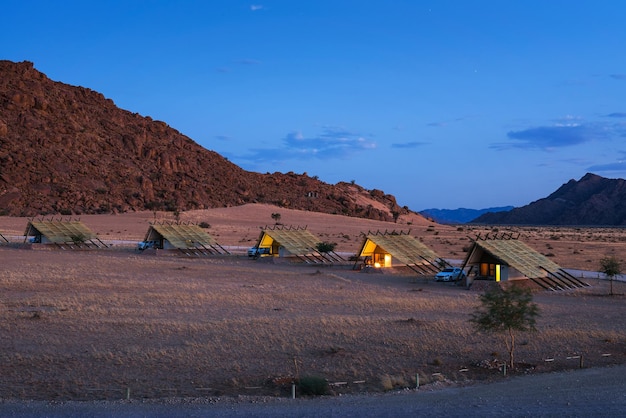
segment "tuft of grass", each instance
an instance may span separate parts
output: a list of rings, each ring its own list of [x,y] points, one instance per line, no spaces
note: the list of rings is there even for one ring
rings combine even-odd
[[[389,391],[398,388],[404,388],[409,386],[406,379],[401,375],[397,375],[383,374],[380,378],[381,388],[385,391]]]

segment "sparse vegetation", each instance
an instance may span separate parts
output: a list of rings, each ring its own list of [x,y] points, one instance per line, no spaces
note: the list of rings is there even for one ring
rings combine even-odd
[[[613,281],[616,275],[619,275],[621,272],[621,267],[619,261],[616,257],[612,256],[608,256],[601,259],[600,264],[600,271],[606,275],[609,279],[610,283],[610,295],[613,296]]]
[[[0,280],[3,308],[0,312],[4,338],[0,342],[4,384],[0,388],[0,398],[43,399],[119,399],[129,387],[132,399],[176,396],[247,395],[290,396],[285,387],[270,383],[275,376],[291,383],[300,376],[324,376],[335,394],[408,387],[419,373],[421,386],[440,381],[492,379],[502,374],[491,366],[507,357],[493,359],[492,352],[500,346],[500,337],[475,332],[467,319],[476,308],[479,291],[437,285],[410,272],[367,274],[340,268],[327,269],[316,266],[247,262],[239,257],[141,257],[116,247],[114,251],[23,251],[0,246],[3,270]],[[626,283],[614,281],[616,297],[597,297],[608,292],[609,280],[591,279],[591,287],[569,292],[541,292],[533,295],[543,314],[537,331],[516,344],[517,374],[530,372],[518,367],[521,362],[534,366],[533,373],[579,367],[577,362],[564,357],[584,353],[586,368],[626,363],[622,315]],[[550,240],[551,230],[536,228],[514,228],[531,247],[544,250],[547,241],[554,247],[555,261],[565,267],[596,269],[601,256],[619,253],[621,229],[584,228],[576,233],[561,227],[562,240]],[[254,205],[242,220],[233,221],[242,208],[181,213],[184,222],[211,222],[211,233],[221,244],[248,247],[257,239],[260,219],[267,218],[277,209]],[[392,223],[361,223],[358,219],[305,212],[299,220],[289,209],[280,209],[293,225],[306,225],[320,240],[337,241],[339,251],[357,251],[365,228],[385,230]],[[95,232],[110,239],[142,239],[153,213],[97,217],[90,215],[81,218]],[[436,225],[440,237],[422,233],[430,223],[416,218],[417,237],[445,259],[464,245],[456,226]],[[17,235],[25,231],[21,219],[13,229],[8,219],[0,219],[0,232]],[[581,247],[579,238],[593,237],[584,241],[584,258],[572,255],[572,249]],[[475,227],[471,234],[490,232],[490,228]],[[159,212],[156,217],[171,220],[171,213]],[[343,234],[352,238],[344,243]],[[345,380],[349,385],[334,385]]]
[[[279,224],[281,218],[281,214],[277,212],[271,214],[271,218],[274,220],[275,224]]]
[[[538,306],[532,302],[532,293],[528,289],[516,286],[510,286],[507,290],[494,285],[479,297],[481,305],[471,316],[470,320],[478,331],[490,333],[497,333],[502,335],[509,354],[509,367],[514,368],[515,331],[536,331],[535,325],[539,310]]]
[[[334,251],[337,244],[332,242],[324,241],[323,242],[317,243],[316,248],[318,252],[323,253],[328,253]]]
[[[80,234],[77,234],[70,236],[70,238],[73,244],[78,245],[82,245],[87,239],[87,237],[82,234],[78,233]]]
[[[298,381],[298,390],[301,395],[320,396],[327,395],[329,392],[329,388],[328,381],[322,377],[316,376],[302,376]]]

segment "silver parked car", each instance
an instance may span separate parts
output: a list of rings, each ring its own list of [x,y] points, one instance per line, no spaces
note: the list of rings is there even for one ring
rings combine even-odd
[[[446,282],[459,280],[465,278],[465,274],[461,268],[456,267],[446,268],[441,271],[442,272],[437,273],[435,277],[435,281],[441,281]]]

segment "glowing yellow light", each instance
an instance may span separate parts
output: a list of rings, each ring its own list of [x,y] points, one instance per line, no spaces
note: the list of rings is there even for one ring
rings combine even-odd
[[[380,268],[381,266],[379,262],[375,262],[374,265],[375,268]]]

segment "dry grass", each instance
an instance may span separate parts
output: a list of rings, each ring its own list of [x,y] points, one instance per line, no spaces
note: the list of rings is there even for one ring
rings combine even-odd
[[[287,394],[286,382],[299,375],[313,375],[348,384],[333,387],[334,391],[386,390],[415,384],[416,373],[422,385],[432,381],[496,379],[498,370],[486,368],[506,352],[498,338],[475,333],[467,319],[478,302],[478,292],[417,278],[413,273],[367,274],[340,267],[317,267],[250,260],[244,257],[187,258],[136,254],[129,250],[73,251],[37,251],[0,247],[3,269],[0,282],[0,398],[45,399],[109,399],[130,397],[201,396],[212,394]],[[539,371],[578,367],[578,361],[566,357],[583,355],[586,367],[626,362],[626,325],[623,315],[625,283],[614,283],[617,297],[608,297],[607,282],[592,280],[592,287],[574,291],[536,294],[535,300],[541,309],[537,333],[518,337],[517,359]],[[522,229],[536,243],[550,243],[557,258],[572,245],[588,254],[597,242],[599,254],[624,245],[617,230],[564,231]],[[358,230],[377,229],[380,223],[340,218],[334,223],[316,213],[309,226],[317,234],[345,240],[344,245],[358,246]],[[467,231],[452,227],[420,225],[424,241],[449,254],[457,251],[461,259]],[[212,225],[211,231],[222,236],[224,244],[236,245],[239,222],[227,217],[224,211],[195,214]],[[93,218],[94,230],[104,228],[137,237],[148,222],[132,214],[118,228],[112,221],[124,215]],[[240,221],[250,237],[258,236],[250,213]],[[282,219],[288,221],[296,213],[282,211]],[[9,222],[0,219],[0,232]]]

